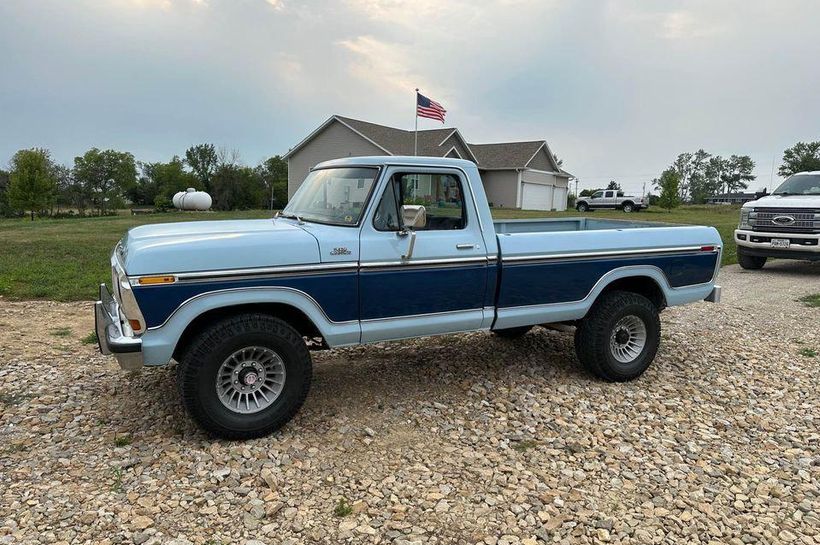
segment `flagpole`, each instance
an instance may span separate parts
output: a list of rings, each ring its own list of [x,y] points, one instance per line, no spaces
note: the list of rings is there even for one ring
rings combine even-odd
[[[418,105],[418,94],[419,90],[417,87],[415,90],[415,99],[414,109],[415,119],[414,144],[414,156],[417,156],[418,136],[418,117],[417,113]]]

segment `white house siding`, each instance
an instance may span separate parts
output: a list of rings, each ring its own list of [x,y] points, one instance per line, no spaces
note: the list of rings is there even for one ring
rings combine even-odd
[[[386,155],[384,151],[372,144],[337,121],[333,121],[312,139],[288,158],[288,198],[292,197],[295,192],[304,180],[311,168],[322,161],[338,158],[359,156]]]
[[[566,210],[566,205],[567,185],[568,179],[565,177],[543,172],[528,169],[522,172],[522,183],[539,184],[552,187],[549,194],[549,200],[543,204],[543,208],[537,209],[550,210],[556,210],[561,211]]]
[[[517,191],[518,173],[514,170],[500,170],[496,171],[482,171],[481,176],[487,199],[494,207],[513,208],[517,208]]]

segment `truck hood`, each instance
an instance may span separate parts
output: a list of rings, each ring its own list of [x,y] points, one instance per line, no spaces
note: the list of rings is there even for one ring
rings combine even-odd
[[[776,195],[768,195],[757,200],[746,203],[742,206],[745,208],[820,208],[820,196],[814,195],[790,195],[786,196]]]
[[[140,226],[129,230],[119,245],[118,254],[127,275],[163,274],[226,269],[238,269],[319,263],[319,246],[315,237],[301,228],[286,220],[258,220],[233,220],[184,222]]]

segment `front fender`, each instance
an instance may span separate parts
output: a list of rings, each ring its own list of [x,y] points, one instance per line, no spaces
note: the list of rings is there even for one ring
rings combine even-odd
[[[317,328],[329,346],[334,347],[359,343],[360,337],[360,324],[358,320],[339,322],[331,321],[317,302],[308,294],[297,288],[281,287],[251,287],[216,290],[198,295],[182,303],[162,325],[150,328],[142,337],[145,365],[164,365],[171,359],[175,348],[184,331],[196,318],[211,310],[251,304],[283,304],[296,308],[307,316]]]

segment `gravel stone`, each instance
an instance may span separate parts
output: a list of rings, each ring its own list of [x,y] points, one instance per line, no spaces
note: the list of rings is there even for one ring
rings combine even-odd
[[[113,361],[80,342],[94,327],[89,303],[13,302],[0,298],[0,544],[71,543],[148,545],[226,543],[262,544],[363,543],[400,545],[578,543],[810,544],[820,542],[820,386],[819,359],[799,354],[802,348],[820,351],[820,310],[797,302],[798,297],[820,292],[820,264],[774,261],[752,273],[731,265],[719,273],[724,297],[722,304],[699,303],[662,312],[663,340],[657,359],[642,378],[626,384],[606,384],[583,373],[575,357],[571,334],[537,328],[514,342],[479,332],[314,353],[314,383],[304,408],[290,424],[270,437],[239,443],[210,440],[188,420],[177,398],[173,366],[124,374]],[[57,323],[72,330],[69,338],[43,334],[42,323]],[[336,509],[342,499],[353,511],[340,519]]]

